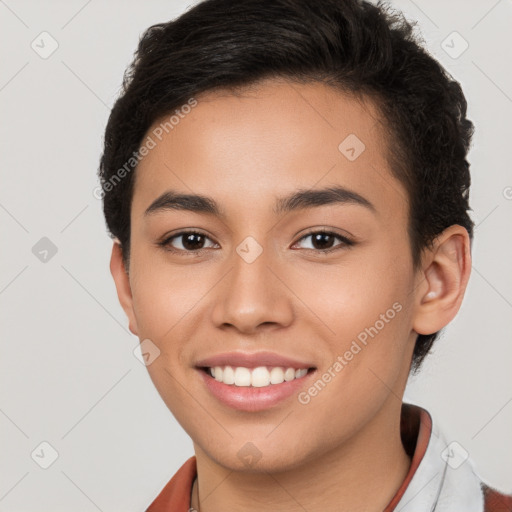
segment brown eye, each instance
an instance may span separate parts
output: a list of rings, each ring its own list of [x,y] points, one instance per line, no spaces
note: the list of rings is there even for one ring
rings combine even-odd
[[[185,235],[180,235],[182,242],[182,246],[187,250],[195,250],[203,248],[204,242],[204,236],[199,234],[193,233]]]
[[[316,233],[312,235],[312,244],[315,249],[325,250],[331,248],[334,242],[336,237],[331,234],[320,232],[322,233]]]
[[[305,247],[306,249],[310,249],[319,252],[329,252],[349,246],[353,245],[352,241],[345,237],[332,232],[322,231],[312,231],[300,239],[299,242],[307,239],[311,239],[310,247]],[[342,243],[335,244],[336,238]]]
[[[181,232],[165,239],[159,244],[168,250],[175,252],[197,252],[216,245],[212,242],[210,246],[206,247],[206,242],[211,239],[202,233],[193,231],[187,231],[185,232]]]

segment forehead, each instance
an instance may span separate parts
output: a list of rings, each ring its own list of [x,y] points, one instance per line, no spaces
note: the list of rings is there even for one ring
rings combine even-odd
[[[213,196],[221,204],[238,211],[263,204],[274,207],[275,198],[289,195],[290,191],[340,185],[365,197],[376,206],[397,215],[397,209],[405,209],[406,195],[401,184],[392,176],[387,159],[389,143],[385,135],[386,131],[376,107],[368,98],[351,96],[320,83],[300,84],[279,80],[268,80],[235,93],[226,90],[205,93],[197,97],[195,106],[177,112],[171,123],[169,114],[154,124],[145,136],[152,138],[155,144],[137,167],[133,208],[143,210],[167,189],[183,193]]]

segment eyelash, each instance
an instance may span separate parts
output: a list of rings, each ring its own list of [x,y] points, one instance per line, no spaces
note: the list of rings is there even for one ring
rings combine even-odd
[[[331,235],[343,242],[329,249],[305,249],[312,252],[326,254],[345,248],[349,248],[356,243],[346,237],[330,231],[319,229],[321,230],[314,230],[310,231],[301,237],[294,245],[312,235],[319,234]],[[171,241],[182,236],[193,234],[209,238],[208,236],[201,232],[193,230],[189,230],[187,231],[183,231],[166,238],[163,240],[157,243],[157,245],[163,248],[167,251],[178,254],[200,255],[202,251],[208,250],[210,248],[203,248],[195,250],[190,250],[176,249],[170,245]]]

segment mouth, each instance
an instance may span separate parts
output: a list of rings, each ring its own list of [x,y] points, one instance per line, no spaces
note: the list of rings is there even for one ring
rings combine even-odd
[[[208,393],[212,398],[223,406],[240,411],[251,412],[256,412],[268,410],[287,404],[293,397],[298,397],[299,392],[310,385],[317,371],[317,367],[303,361],[299,361],[271,353],[246,354],[242,353],[230,353],[212,357],[199,362],[195,367]]]

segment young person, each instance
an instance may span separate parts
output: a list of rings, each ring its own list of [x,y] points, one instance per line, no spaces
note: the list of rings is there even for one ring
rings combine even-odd
[[[473,131],[460,85],[418,44],[412,26],[388,7],[355,0],[205,0],[175,20],[150,27],[143,36],[107,125],[100,172],[107,225],[114,241],[110,268],[132,332],[139,337],[148,356],[147,369],[163,400],[192,439],[195,452],[148,507],[149,512],[242,510],[321,511],[512,511],[512,499],[482,483],[461,445],[449,444],[426,409],[401,402],[409,373],[418,370],[441,329],[458,313],[470,275],[473,223],[468,214],[469,166],[466,157]]]

